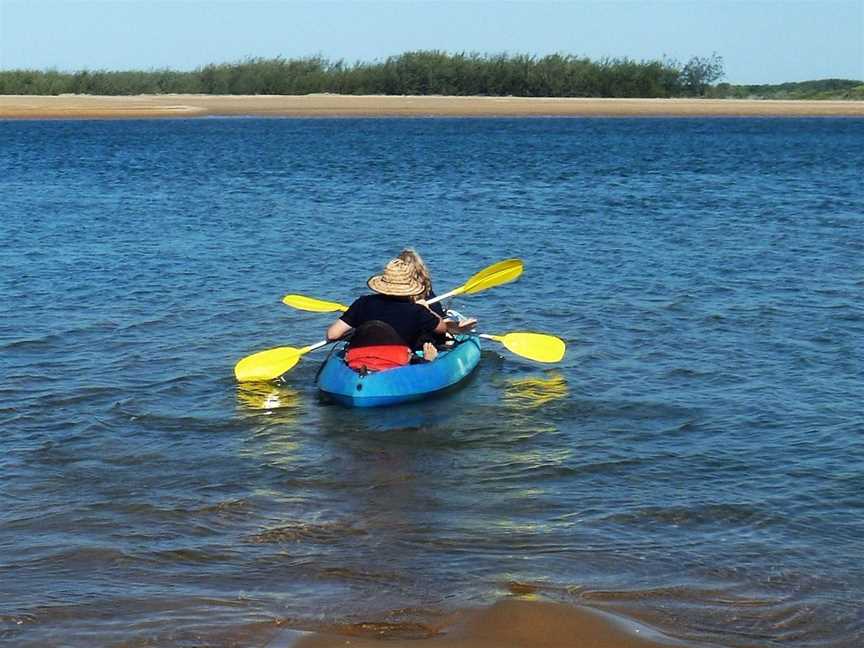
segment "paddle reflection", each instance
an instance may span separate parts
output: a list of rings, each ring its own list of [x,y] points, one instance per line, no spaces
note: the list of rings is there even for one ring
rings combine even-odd
[[[284,470],[293,470],[297,463],[302,461],[302,450],[298,435],[299,421],[303,410],[301,392],[288,387],[269,384],[246,383],[237,386],[238,411],[250,425],[247,438],[240,452],[241,456],[254,458],[263,465]],[[265,488],[257,490],[258,494],[271,496],[275,492]]]
[[[552,402],[564,399],[568,396],[569,390],[566,380],[561,372],[553,372],[540,377],[535,376],[511,379],[504,386],[503,403],[516,409],[534,409],[548,404]]]
[[[274,413],[290,415],[292,410],[298,410],[301,402],[301,393],[291,388],[264,383],[245,383],[237,385],[237,400],[242,409],[259,411],[263,410],[269,413]]]

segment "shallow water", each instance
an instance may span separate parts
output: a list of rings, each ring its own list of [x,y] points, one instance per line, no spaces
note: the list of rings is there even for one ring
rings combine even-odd
[[[864,384],[864,205],[861,119],[714,119],[244,119],[0,122],[0,431],[0,641],[19,646],[266,645],[281,629],[324,630],[336,624],[376,621],[411,628],[463,608],[490,604],[516,592],[625,612],[684,642],[740,646],[857,646],[864,643],[864,502],[864,423],[860,402]],[[566,338],[569,355],[554,367],[532,364],[489,342],[474,380],[444,399],[383,411],[350,411],[319,401],[313,383],[321,353],[304,358],[280,386],[239,388],[232,379],[233,362],[259,349],[319,341],[330,316],[288,310],[279,300],[288,291],[347,303],[402,245],[415,245],[428,260],[438,291],[454,287],[491,262],[519,255],[527,270],[517,283],[453,302],[493,334],[530,328]]]

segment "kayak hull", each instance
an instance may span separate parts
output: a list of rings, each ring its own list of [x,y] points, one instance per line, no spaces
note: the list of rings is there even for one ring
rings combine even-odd
[[[476,337],[462,338],[453,349],[441,352],[436,360],[363,375],[349,368],[344,361],[344,346],[333,353],[323,365],[318,377],[318,388],[324,395],[345,406],[363,408],[389,406],[423,399],[456,386],[470,375],[479,363],[481,352],[480,340]]]

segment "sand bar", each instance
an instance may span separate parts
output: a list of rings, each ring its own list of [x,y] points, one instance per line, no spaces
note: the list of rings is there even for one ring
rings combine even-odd
[[[744,100],[722,99],[623,99],[419,96],[364,96],[318,94],[297,96],[175,95],[101,96],[80,95],[38,96],[0,95],[0,119],[67,119],[237,116],[292,116],[315,117],[389,116],[463,116],[468,117],[515,116],[864,116],[864,101]]]
[[[270,642],[267,648],[386,648],[672,648],[686,645],[647,626],[600,610],[545,601],[504,599],[485,609],[458,613],[438,627],[406,624],[358,624],[336,627],[324,632],[298,637],[293,633]]]

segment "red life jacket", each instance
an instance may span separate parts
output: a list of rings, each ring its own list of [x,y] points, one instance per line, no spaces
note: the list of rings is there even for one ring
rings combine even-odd
[[[346,363],[351,368],[358,371],[364,368],[371,371],[381,371],[407,365],[411,358],[411,351],[408,346],[400,345],[376,345],[348,349],[345,356]]]

